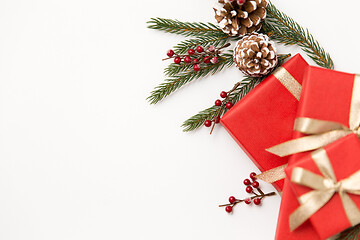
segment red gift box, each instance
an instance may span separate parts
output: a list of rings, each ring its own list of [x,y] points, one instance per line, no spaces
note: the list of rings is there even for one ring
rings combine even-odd
[[[281,199],[281,204],[279,213],[277,226],[275,240],[309,240],[307,239],[316,240],[320,240],[320,239],[312,225],[309,220],[307,221],[297,229],[294,231],[290,231],[289,222],[289,218],[290,214],[296,210],[300,205],[297,200],[297,198],[293,191],[291,186],[288,180],[286,178]]]
[[[286,164],[289,158],[280,158],[264,150],[279,143],[292,139],[293,125],[297,110],[298,101],[294,94],[289,91],[274,73],[268,77],[249,93],[221,118],[222,124],[245,152],[253,161],[260,171],[265,171]],[[301,92],[301,85],[304,73],[308,65],[299,53],[282,66],[291,76],[299,86]],[[284,181],[280,180],[273,185],[280,191],[283,187]]]
[[[285,182],[282,195],[280,208],[278,218],[275,240],[303,240],[307,239],[316,240],[321,240],[317,233],[310,221],[307,221],[298,228],[293,231],[290,231],[289,220],[290,214],[294,212],[300,205],[290,183],[288,179],[285,179]],[[297,153],[299,154],[292,155],[289,161],[289,165],[298,161],[304,156],[305,156],[309,153]],[[294,132],[294,139],[299,138],[303,136],[300,132]]]
[[[325,147],[324,147],[333,169],[335,175],[338,182],[349,177],[356,172],[360,170],[360,161],[357,160],[360,158],[360,142],[358,138],[355,134],[351,134]],[[339,193],[335,193],[331,199],[326,204],[310,217],[310,221],[320,237],[320,239],[324,240],[339,233],[352,226],[345,212]],[[299,167],[303,168],[321,176],[323,176],[310,154],[308,154],[303,159],[289,166],[286,170],[287,177],[290,181],[294,168]],[[296,184],[297,183],[290,183],[297,196],[301,196],[312,190],[311,188]],[[360,195],[348,194],[355,204],[360,210]]]
[[[315,67],[309,67],[305,75],[301,100],[298,109],[297,118],[304,117],[327,120],[339,122],[349,127],[349,111],[351,102],[351,98],[354,79],[354,75],[352,74],[343,73]],[[283,195],[278,220],[276,239],[321,239],[315,236],[315,230],[308,220],[301,226],[292,232],[290,231],[289,222],[290,214],[295,211],[299,204],[297,201],[297,197],[289,183],[287,183],[283,191]],[[292,156],[289,161],[290,166],[298,162],[299,160],[308,155],[308,151],[304,153],[298,153]],[[294,138],[299,138],[304,136],[302,133],[294,132]],[[306,233],[310,234],[308,238],[302,237],[301,236]]]

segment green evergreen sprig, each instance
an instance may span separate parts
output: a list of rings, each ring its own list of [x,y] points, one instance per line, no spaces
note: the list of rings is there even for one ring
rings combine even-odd
[[[288,45],[297,45],[301,47],[304,52],[320,66],[332,69],[334,65],[331,58],[309,32],[307,29],[303,28],[291,18],[279,10],[270,2],[267,7],[267,17],[263,23],[263,32],[267,34],[276,41]],[[214,24],[210,23],[183,22],[176,20],[160,18],[152,18],[148,23],[148,28],[159,30],[170,33],[182,35],[187,37],[191,36],[195,38],[184,40],[173,48],[179,54],[185,54],[189,48],[194,48],[200,45],[204,46],[213,45],[217,47],[225,44],[230,41],[241,39],[238,37],[230,37]],[[227,67],[233,66],[233,61],[232,52],[221,54],[218,64],[204,66],[199,72],[193,71],[189,65],[170,64],[164,71],[167,78],[164,82],[155,88],[147,99],[151,104],[155,104],[162,100],[186,84],[192,81],[218,72]],[[213,119],[217,111],[222,115],[227,111],[224,107],[221,111],[213,106],[200,112],[183,123],[184,131],[191,131],[196,129],[202,125],[205,119]],[[253,88],[262,79],[245,78],[234,91],[230,94],[229,98],[234,104]]]
[[[148,28],[163,31],[170,33],[182,35],[187,37],[190,36],[201,36],[199,37],[208,36],[217,36],[228,37],[228,35],[224,33],[215,25],[211,23],[191,22],[193,23],[187,22],[183,22],[176,20],[161,18],[151,18],[151,20],[147,22]]]
[[[229,110],[223,105],[219,107],[215,105],[202,111],[186,120],[182,125],[184,132],[189,132],[195,130],[204,125],[204,122],[209,119],[214,120],[218,116],[222,116]],[[228,101],[235,103],[244,96],[260,82],[264,78],[246,77],[240,82],[235,85],[235,89],[229,94]]]
[[[223,116],[228,110],[224,104],[219,107],[214,105],[206,109],[191,117],[184,122],[181,127],[182,127],[184,132],[189,132],[195,130],[204,125],[205,120],[211,120],[215,121],[217,117]],[[237,102],[247,94],[260,82],[268,76],[263,77],[245,77],[242,81],[235,84],[233,89],[229,91],[229,95],[225,102],[231,102],[235,104]],[[289,53],[284,55],[279,55],[279,61],[278,66],[282,64],[287,58],[291,56]]]
[[[225,35],[218,35],[214,36],[203,36],[185,40],[179,43],[178,45],[174,46],[174,51],[175,51],[179,54],[183,54],[187,52],[189,48],[195,48],[198,46],[206,46],[213,45],[216,47],[224,45],[228,42],[229,38],[229,36]]]
[[[339,235],[336,239],[337,240],[355,240],[360,239],[360,225],[358,225],[348,229],[341,233]]]
[[[334,69],[334,64],[329,54],[322,48],[317,40],[313,36],[308,29],[301,27],[298,23],[278,9],[269,1],[267,8],[267,16],[263,23],[263,31],[267,34],[273,39],[277,41],[286,45],[296,45],[300,46],[303,51],[318,65],[325,68]]]
[[[226,67],[230,67],[234,64],[232,51],[228,51],[230,52],[219,55],[219,59],[218,63],[214,64],[209,64],[201,68],[201,70],[197,72],[192,69],[190,69],[186,66],[180,65],[174,66],[176,65],[172,64],[167,68],[166,67],[165,72],[169,77],[165,81],[159,85],[152,91],[147,99],[152,105],[157,103],[181,87],[186,84],[196,79],[202,78],[207,76],[212,75],[222,70]]]

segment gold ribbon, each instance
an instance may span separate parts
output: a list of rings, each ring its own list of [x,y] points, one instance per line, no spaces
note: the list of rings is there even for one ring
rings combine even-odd
[[[269,183],[273,183],[280,180],[285,178],[286,176],[284,169],[289,165],[287,164],[285,164],[280,166],[266,171],[262,173],[255,176],[257,178]]]
[[[287,156],[298,153],[314,150],[318,149],[327,145],[352,133],[359,135],[359,127],[349,128],[339,123],[308,118],[296,118],[295,123],[294,130],[298,131],[302,133],[310,135],[308,136],[292,140],[275,146],[266,150],[271,153],[272,153],[281,157]]]
[[[290,230],[293,231],[301,225],[330,201],[337,192],[340,196],[345,213],[351,225],[354,226],[360,223],[360,212],[353,200],[349,197],[348,193],[360,195],[360,170],[359,170],[349,177],[338,182],[329,159],[325,150],[322,148],[311,153],[313,159],[320,171],[322,175],[318,175],[303,168],[297,167],[292,170],[291,182],[311,188],[313,190],[301,196],[299,199],[301,206],[296,209],[290,216],[289,222]]]
[[[284,67],[278,67],[273,73],[273,75],[286,89],[299,101],[301,93],[302,86],[301,85]]]
[[[308,136],[296,139],[277,145],[266,150],[269,152],[281,157],[287,156],[298,153],[315,150],[325,146],[331,143],[352,133],[353,133],[360,137],[360,128],[359,130],[360,122],[360,76],[355,75],[352,94],[349,119],[349,127],[337,122],[328,121],[309,118],[296,118],[294,126],[294,130],[310,136]],[[279,170],[276,174],[265,172],[261,174],[258,178],[267,182],[272,183],[278,180],[279,177],[285,177],[284,173]],[[276,178],[271,177],[276,175]]]

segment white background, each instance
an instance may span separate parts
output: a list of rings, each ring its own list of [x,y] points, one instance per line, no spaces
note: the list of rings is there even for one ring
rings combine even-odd
[[[247,197],[242,181],[255,167],[221,126],[217,127],[211,137],[207,128],[191,133],[183,133],[180,126],[183,121],[199,111],[212,105],[222,90],[229,90],[242,76],[235,67],[217,75],[191,83],[156,106],[150,106],[145,99],[151,90],[164,79],[162,72],[167,63],[161,61],[167,50],[184,38],[146,29],[146,21],[153,17],[176,18],[180,20],[213,22],[212,0],[123,1],[115,0],[0,0],[0,239],[9,240],[122,239],[126,240],[273,239],[280,202],[279,196],[266,199],[261,207],[240,205],[236,207],[234,214],[230,215],[216,205],[226,203],[228,196]],[[331,54],[338,70],[360,72],[358,0],[349,0],[346,4],[335,0],[273,0],[277,6],[309,29]],[[278,47],[280,53],[296,53],[300,49]],[[271,186],[262,184],[265,191],[273,191]]]

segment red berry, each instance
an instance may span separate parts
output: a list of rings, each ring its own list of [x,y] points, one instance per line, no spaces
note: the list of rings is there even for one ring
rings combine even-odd
[[[190,63],[192,61],[190,57],[188,56],[187,55],[184,59],[185,64],[186,63]]]
[[[198,63],[199,61],[199,59],[193,59],[193,61],[192,59],[193,63]]]
[[[231,206],[227,206],[225,209],[226,212],[231,213],[232,211],[232,207]]]
[[[210,120],[206,120],[204,123],[205,126],[207,127],[211,127],[212,123]]]
[[[181,62],[181,58],[179,57],[175,57],[174,59],[174,63],[179,64]]]
[[[215,119],[215,123],[219,123],[220,121],[220,117],[218,117]]]
[[[211,58],[207,56],[207,57],[204,58],[204,63],[208,64],[209,62],[210,64]]]
[[[189,55],[191,55],[195,54],[195,50],[193,49],[189,49],[188,52]]]
[[[215,64],[219,62],[217,61],[219,61],[217,57],[214,57],[210,60],[212,64]]]
[[[245,179],[244,182],[245,185],[250,185],[251,183],[252,182],[248,179]]]
[[[201,66],[200,68],[200,64],[195,64],[193,67],[194,71],[198,72],[199,70],[200,72]]]
[[[258,188],[259,186],[259,182],[255,181],[253,181],[252,185],[254,188]]]
[[[221,100],[216,100],[215,103],[216,106],[221,106],[222,102]]]
[[[208,49],[210,52],[214,52],[216,50],[215,46],[211,45],[208,47]]]
[[[252,202],[250,198],[246,198],[248,199],[245,199],[244,203],[245,201],[245,204],[251,204],[251,202]]]
[[[239,5],[244,4],[246,0],[237,0],[237,1]]]
[[[246,192],[249,193],[250,193],[254,190],[253,189],[251,186],[247,186],[246,188]]]
[[[202,46],[198,46],[196,49],[196,50],[198,53],[202,53],[204,50]]]
[[[229,201],[232,205],[236,200],[237,199],[233,196],[230,196],[232,197],[229,197]]]
[[[258,175],[254,172],[251,172],[253,173],[249,173],[251,174],[249,175],[252,180],[255,180],[257,178],[254,176]]]
[[[174,55],[174,51],[170,49],[169,51],[168,49],[167,55],[168,57],[172,57]]]
[[[221,98],[226,98],[227,96],[227,92],[223,91],[220,93]]]
[[[232,108],[233,104],[232,102],[228,102],[226,105],[227,110],[228,109]]]
[[[256,205],[260,205],[261,201],[261,199],[259,198],[255,198],[254,201],[255,206]]]

